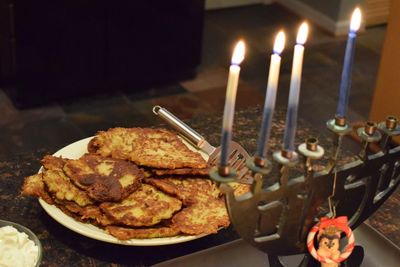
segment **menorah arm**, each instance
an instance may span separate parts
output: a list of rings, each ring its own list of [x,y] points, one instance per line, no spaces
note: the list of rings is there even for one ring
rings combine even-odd
[[[383,193],[376,198],[382,197],[376,204],[370,205],[375,197],[375,195],[369,198],[365,205],[365,211],[357,213],[360,215],[353,226],[355,228],[369,217],[372,225],[387,236],[394,242],[400,246],[400,226],[395,222],[400,220],[400,215],[396,215],[396,207],[400,202],[397,201],[400,192],[395,190],[395,182],[388,192],[383,192],[382,190],[387,182],[384,178],[379,178],[380,172],[378,166],[375,172],[371,172],[372,165],[366,169],[361,173],[363,177],[352,177],[352,168],[363,165],[363,161],[355,161],[354,154],[349,151],[344,147],[341,154],[341,158],[338,163],[338,167],[347,165],[348,171],[343,173],[341,185],[351,190],[342,190],[347,193],[342,195],[343,198],[349,199],[350,204],[346,207],[339,205],[338,210],[339,216],[342,211],[351,214],[355,213],[359,207],[355,202],[361,201],[365,187],[363,183],[364,178],[370,176],[377,177],[371,181],[381,180],[382,187],[380,191]],[[236,126],[234,136],[235,140],[241,144],[248,152],[255,151],[256,147],[256,143],[262,111],[259,107],[254,107],[241,110],[235,113]],[[319,144],[326,149],[326,156],[320,160],[313,160],[315,171],[314,176],[321,177],[328,174],[321,171],[326,164],[331,154],[331,143],[329,131],[323,132],[314,130],[307,122],[299,120],[296,141],[301,142],[311,136],[318,136]],[[311,190],[310,195],[310,200],[304,198],[307,191],[301,191],[301,194],[304,199],[304,205],[310,205],[305,209],[317,215],[322,212],[327,208],[326,201],[326,197],[332,193],[332,186],[327,186],[327,181],[315,183],[315,190]],[[199,116],[190,121],[190,126],[201,130],[201,134],[205,136],[210,143],[215,144],[219,143],[219,120],[210,118],[203,116]],[[277,151],[281,149],[280,143],[285,113],[281,108],[275,111],[275,121],[272,127],[271,136],[268,146],[271,155],[273,151]],[[264,190],[277,184],[279,178],[275,162],[271,172],[265,179],[263,188]],[[306,233],[315,222],[312,216],[306,212],[302,221],[298,223],[304,226],[293,237]],[[291,180],[296,177],[301,179],[304,168],[300,163],[296,168],[291,171]],[[274,215],[267,220],[266,229],[271,232],[274,225],[272,222],[280,216]],[[248,210],[243,210],[238,216],[249,218],[250,216]],[[387,206],[389,201],[391,204],[390,208],[385,208],[379,209],[380,205]],[[295,209],[291,209],[288,213],[293,214],[299,212]],[[377,166],[381,163],[377,161],[370,162]],[[233,229],[236,229],[235,223],[233,222]],[[385,218],[385,223],[382,223],[382,218]],[[299,251],[298,247],[292,250]],[[272,162],[272,157],[267,158]],[[298,195],[293,193],[293,198]],[[269,220],[271,225],[267,224]],[[342,168],[337,169],[344,171]],[[356,201],[350,201],[352,199]],[[346,203],[342,201],[340,203]]]

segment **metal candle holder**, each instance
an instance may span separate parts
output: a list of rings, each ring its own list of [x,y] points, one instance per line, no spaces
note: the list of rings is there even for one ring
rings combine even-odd
[[[235,229],[242,238],[257,248],[267,253],[272,266],[283,266],[279,261],[278,256],[307,253],[306,238],[309,230],[320,218],[329,215],[329,206],[333,206],[337,216],[348,216],[350,228],[356,228],[383,204],[386,199],[393,193],[400,182],[400,146],[391,147],[390,141],[392,137],[400,134],[400,128],[395,117],[390,117],[385,121],[377,125],[368,121],[363,128],[357,129],[357,133],[364,142],[360,153],[353,162],[341,166],[337,166],[342,140],[352,130],[343,118],[336,118],[327,122],[327,128],[335,134],[333,152],[325,169],[319,172],[314,172],[313,161],[322,158],[324,151],[315,138],[309,138],[297,148],[304,159],[304,174],[290,179],[289,173],[292,168],[296,166],[300,157],[297,153],[291,154],[280,151],[274,153],[273,157],[279,166],[280,172],[278,181],[263,189],[263,180],[268,178],[272,163],[262,159],[252,158],[247,161],[247,166],[251,170],[254,181],[251,192],[236,198],[232,189],[227,182],[234,180],[234,175],[230,172],[226,181],[215,168],[211,173],[211,177],[220,183],[220,188],[224,192],[228,211],[231,221]],[[375,143],[381,140],[381,150],[377,153],[370,153],[367,148],[371,142]],[[306,256],[300,266],[307,266],[309,257]]]

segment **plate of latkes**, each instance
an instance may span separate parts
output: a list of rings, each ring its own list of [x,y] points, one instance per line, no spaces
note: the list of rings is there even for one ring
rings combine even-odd
[[[216,233],[230,224],[223,197],[216,185],[208,177],[207,155],[198,150],[180,138],[174,133],[164,129],[138,128],[113,128],[106,131],[100,131],[95,136],[80,140],[61,149],[52,155],[45,156],[42,160],[42,167],[38,173],[26,178],[22,190],[22,195],[38,197],[40,205],[56,221],[75,232],[93,239],[116,244],[138,246],[154,246],[172,244],[190,241],[207,235]]]

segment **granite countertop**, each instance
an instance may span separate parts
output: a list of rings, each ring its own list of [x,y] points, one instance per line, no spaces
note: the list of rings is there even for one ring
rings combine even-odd
[[[232,227],[222,230],[217,234],[204,237],[190,242],[172,245],[151,247],[134,247],[115,245],[91,239],[78,234],[66,228],[47,215],[35,198],[19,196],[24,177],[36,173],[40,167],[40,160],[45,154],[55,153],[44,148],[40,150],[21,153],[0,162],[0,218],[19,223],[28,227],[37,234],[41,241],[44,249],[43,266],[145,266],[190,253],[237,239],[237,235]],[[395,244],[400,247],[400,216],[398,209],[400,202],[400,193],[398,189],[386,202],[368,221],[371,225]],[[237,112],[235,117],[234,134],[234,139],[239,142],[251,153],[255,152],[260,121],[261,112],[259,108],[252,108]],[[221,117],[208,117],[199,115],[187,122],[205,136],[211,144],[219,144]],[[282,137],[284,126],[284,113],[278,110],[275,114],[276,119],[273,126],[272,135],[269,141],[271,152],[280,149],[280,141]],[[300,120],[296,139],[300,142],[311,135],[316,136],[329,144],[330,139],[322,136],[328,133],[316,133]]]

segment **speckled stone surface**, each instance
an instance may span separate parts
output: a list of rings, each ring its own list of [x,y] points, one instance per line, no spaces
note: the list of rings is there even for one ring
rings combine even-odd
[[[110,244],[84,237],[66,228],[55,221],[42,209],[37,200],[33,198],[20,196],[20,190],[24,177],[38,171],[41,157],[46,154],[56,152],[38,148],[36,151],[21,153],[0,162],[0,212],[1,218],[22,224],[30,228],[39,236],[44,248],[43,266],[148,266],[152,264],[234,240],[238,237],[232,228],[221,230],[218,234],[212,235],[190,242],[173,245],[154,247],[129,247]],[[400,197],[399,190],[370,218],[370,223],[394,243],[400,246],[400,234],[399,223],[400,219],[398,208]],[[256,107],[244,109],[236,113],[235,120],[234,139],[240,142],[250,153],[254,153],[261,117],[261,109]],[[211,144],[219,144],[221,120],[220,116],[211,116],[199,115],[187,121],[190,125],[204,135]],[[275,114],[275,122],[270,143],[271,150],[278,150],[283,131],[284,111],[278,109]],[[297,138],[298,143],[311,135],[317,135],[304,122],[300,120]],[[330,142],[320,133],[321,142]]]
[[[400,191],[398,188],[397,191],[376,211],[374,215],[370,217],[368,223],[376,229],[391,241],[398,247],[400,247],[400,209],[399,211],[400,203]]]

